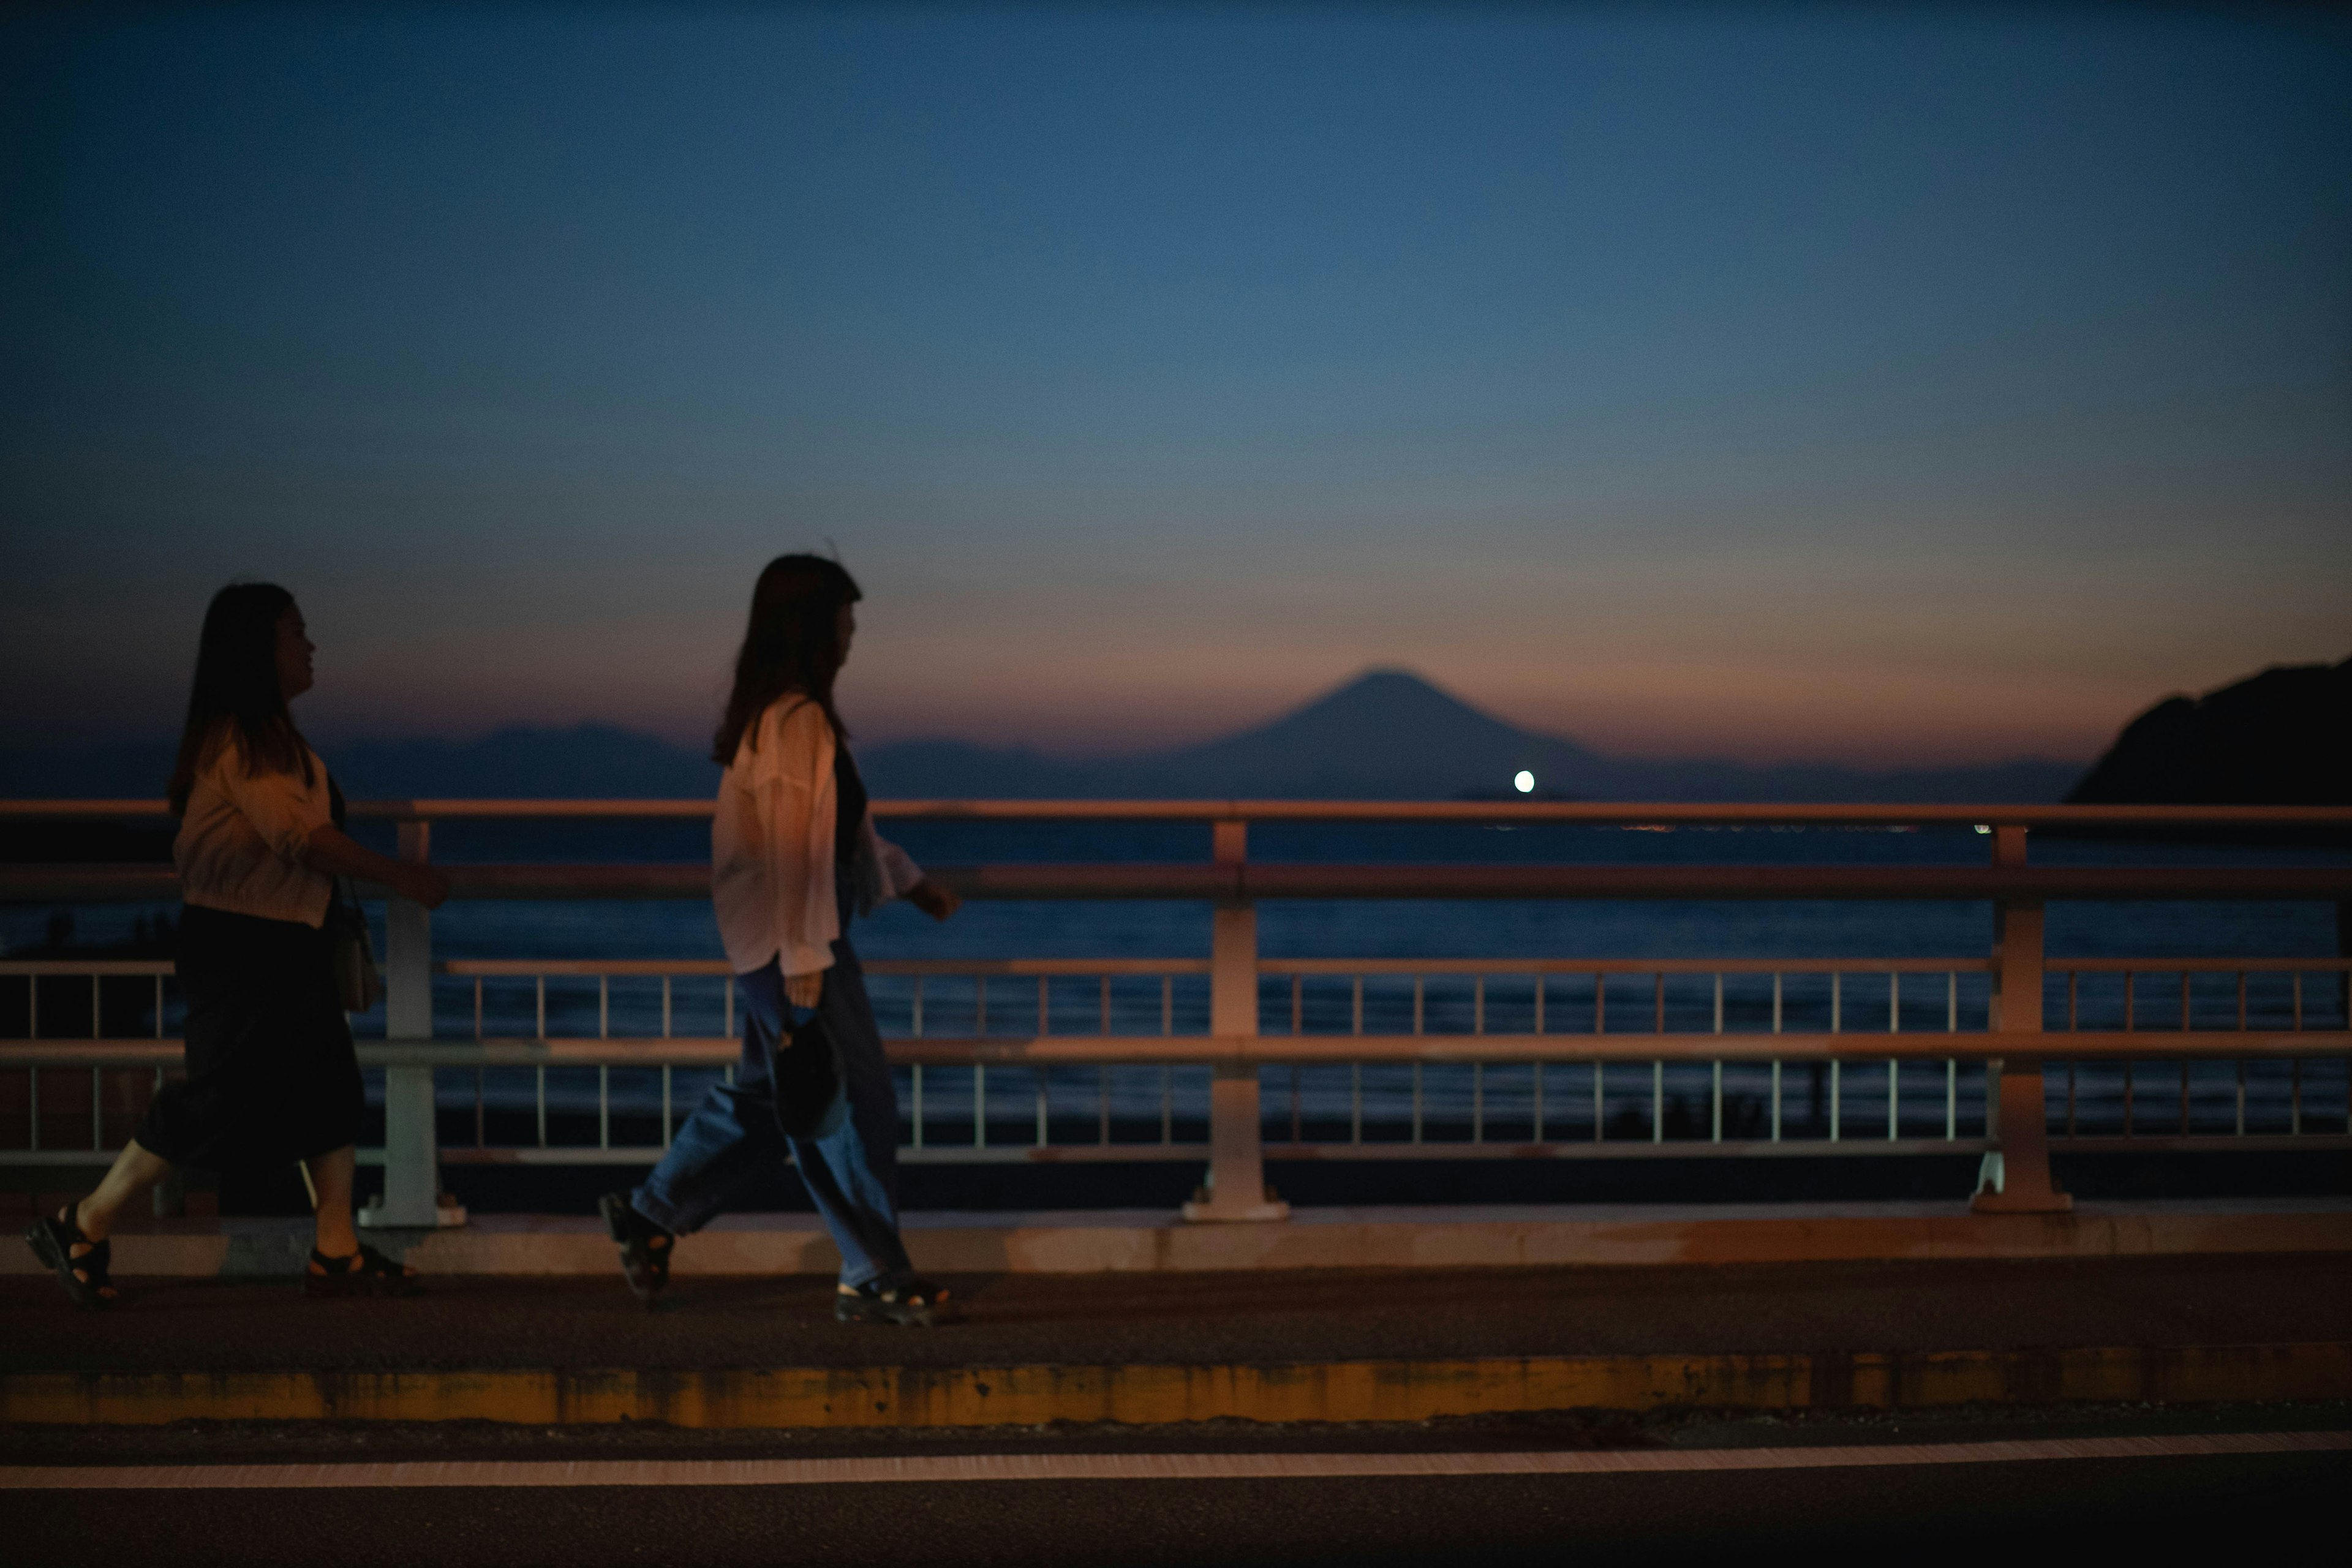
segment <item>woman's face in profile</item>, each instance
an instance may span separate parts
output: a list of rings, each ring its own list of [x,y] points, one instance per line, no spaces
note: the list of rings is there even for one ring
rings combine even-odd
[[[310,689],[314,680],[312,660],[315,647],[307,637],[306,626],[298,606],[289,605],[277,621],[275,660],[282,695],[288,701]]]

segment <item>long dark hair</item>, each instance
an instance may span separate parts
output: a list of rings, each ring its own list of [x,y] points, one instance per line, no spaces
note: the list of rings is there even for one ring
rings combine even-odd
[[[834,704],[834,682],[844,658],[838,632],[839,610],[863,597],[850,574],[835,560],[807,554],[788,554],[774,559],[763,569],[755,586],[747,630],[736,660],[730,696],[714,739],[712,757],[722,765],[731,764],[744,734],[755,731],[761,713],[787,690],[798,689],[819,706],[838,739],[848,733]]]
[[[309,748],[290,715],[279,679],[277,662],[278,621],[296,603],[289,592],[273,583],[231,584],[213,597],[204,620],[185,721],[167,793],[173,815],[184,814],[197,774],[232,732],[242,746],[248,774],[300,772],[306,784],[313,782]]]

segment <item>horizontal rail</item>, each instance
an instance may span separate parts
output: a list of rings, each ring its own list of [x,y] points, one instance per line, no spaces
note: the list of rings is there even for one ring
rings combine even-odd
[[[926,820],[1486,822],[1660,826],[1712,825],[1950,826],[2266,827],[2352,827],[2352,807],[2304,805],[2085,805],[1674,802],[1325,801],[1234,798],[1175,800],[876,800],[872,806],[877,817]],[[710,799],[505,799],[415,798],[356,801],[348,808],[353,817],[380,820],[614,819],[698,819],[713,813]],[[0,799],[0,817],[68,819],[163,817],[168,810],[163,799]]]
[[[1073,863],[938,867],[929,874],[969,899],[1019,900],[1338,899],[1813,900],[2336,900],[2352,899],[2352,865],[2340,867],[1444,865],[1193,864],[1117,865]],[[698,900],[709,897],[709,868],[697,864],[506,865],[440,863],[456,897],[471,900]],[[161,902],[177,897],[177,875],[168,867],[12,864],[0,868],[0,901]]]
[[[2091,1031],[2030,1034],[1914,1032],[1383,1035],[1171,1036],[1079,1035],[892,1037],[884,1046],[894,1065],[1279,1065],[1361,1062],[1879,1062],[1899,1060],[2094,1059],[2223,1059],[2242,1058],[2318,1058],[2352,1054],[2352,1031],[2214,1030]],[[368,1067],[723,1067],[739,1059],[740,1042],[719,1036],[456,1039],[364,1040],[356,1045],[360,1061]],[[0,1041],[0,1068],[175,1068],[182,1062],[181,1041],[169,1039]]]

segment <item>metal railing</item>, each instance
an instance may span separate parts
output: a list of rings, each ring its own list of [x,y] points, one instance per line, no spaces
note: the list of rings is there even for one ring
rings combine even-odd
[[[2349,1144],[2343,959],[2044,959],[2041,911],[2052,898],[2352,898],[2352,867],[2029,867],[2029,826],[2347,826],[2352,811],[2321,809],[1714,806],[1478,804],[879,802],[877,815],[971,820],[1195,820],[1213,825],[1206,863],[997,865],[932,869],[970,898],[1185,898],[1213,904],[1209,959],[869,962],[900,1088],[906,1159],[1208,1159],[1200,1218],[1278,1217],[1264,1189],[1263,1159],[1983,1152],[1980,1208],[2063,1207],[2047,1173],[2048,1133],[2063,1148]],[[430,1223],[442,1161],[643,1162],[659,1155],[699,1087],[734,1061],[733,977],[712,960],[433,960],[425,912],[389,900],[386,1038],[361,1050],[384,1074],[386,1224]],[[1981,899],[1995,906],[1995,942],[1989,957],[1896,960],[1302,960],[1258,956],[1254,904],[1263,897]],[[1992,830],[1990,864],[1976,866],[1280,866],[1247,860],[1249,820],[1691,823],[1979,824]],[[97,1036],[109,979],[152,987],[149,1038],[0,1042],[0,1091],[23,1074],[28,1136],[0,1163],[86,1163],[130,1123],[130,1074],[155,1082],[177,1059],[165,1028],[165,963],[13,961],[37,1034],[41,982],[88,984]],[[701,866],[458,866],[444,867],[466,898],[682,898],[708,893]],[[702,816],[702,802],[362,802],[353,814],[395,821],[404,857],[426,859],[434,819]],[[0,899],[143,900],[170,897],[169,874],[146,868],[0,867]],[[90,1142],[74,1149],[41,1146],[45,1075],[88,1073]],[[595,1034],[551,1028],[550,983],[595,985]],[[448,1111],[435,1072],[471,1069],[473,1139],[443,1141]],[[718,989],[719,1034],[684,1037],[675,1030],[681,985]],[[8,802],[0,815],[148,815],[158,803]],[[471,1003],[472,1038],[443,1040],[436,1032],[436,982]],[[2140,1068],[2163,1063],[2168,1121],[2154,1124]],[[2172,1008],[2159,1029],[2142,997],[2159,982]],[[2064,1063],[2063,1092],[2042,1082],[2042,1058]],[[529,1010],[489,997],[526,984]]]

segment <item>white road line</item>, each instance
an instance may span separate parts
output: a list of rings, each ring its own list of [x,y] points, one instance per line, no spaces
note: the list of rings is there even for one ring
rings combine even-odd
[[[0,1490],[105,1489],[270,1489],[352,1488],[541,1488],[596,1486],[714,1486],[1098,1480],[1187,1480],[1613,1474],[1791,1469],[2240,1455],[2352,1450],[2352,1430],[2077,1438],[1965,1443],[1675,1450],[1379,1453],[987,1454],[815,1459],[562,1461],[428,1461],[409,1463],[0,1467]]]

